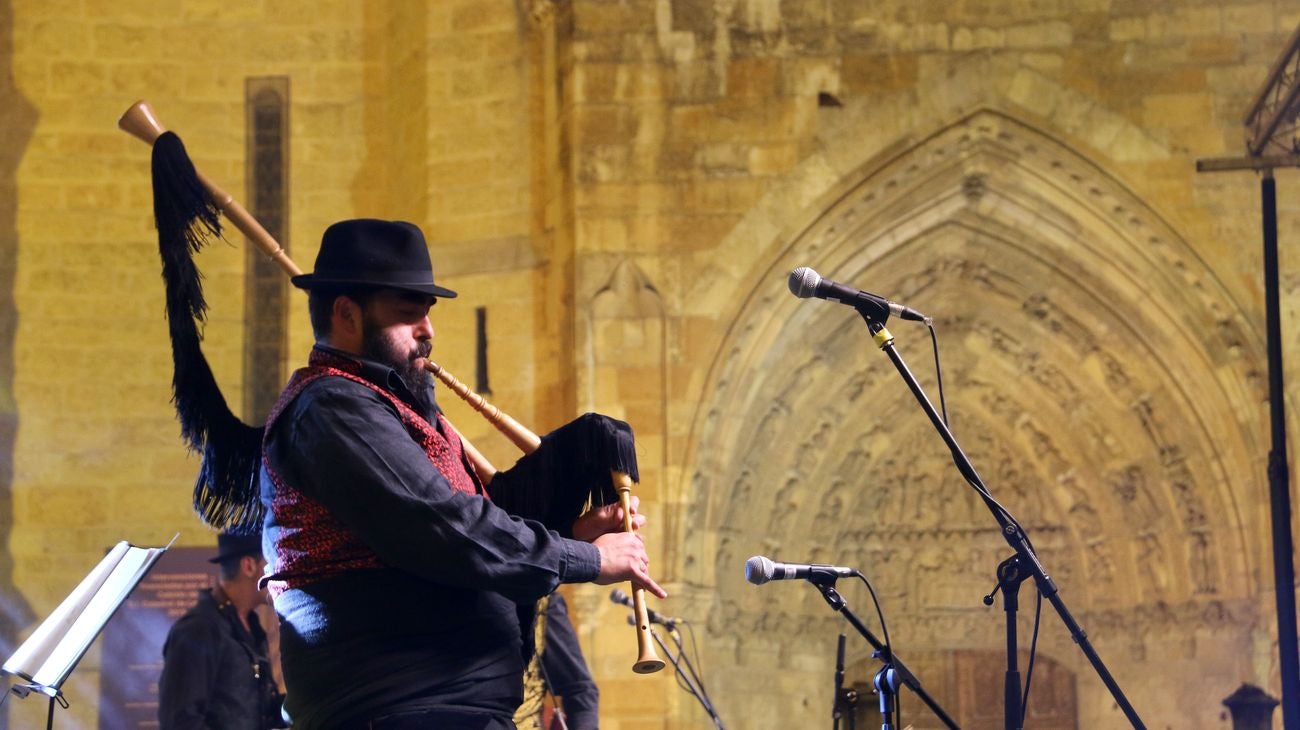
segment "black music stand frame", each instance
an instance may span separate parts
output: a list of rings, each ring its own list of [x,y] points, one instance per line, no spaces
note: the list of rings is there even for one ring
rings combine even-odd
[[[2,671],[27,681],[14,684],[6,691],[24,699],[34,692],[49,696],[46,729],[52,730],[56,704],[67,710],[69,704],[61,688],[117,610],[179,536],[179,532],[164,548],[140,548],[123,542],[109,551],[105,558],[73,592],[66,602],[79,595],[83,597],[84,603],[70,613],[63,613],[65,603],[55,609],[55,614],[62,617],[57,621],[49,615],[4,664]],[[53,648],[45,652],[41,662],[48,662],[51,654],[66,648],[72,653],[53,678],[44,682],[35,679],[43,674],[44,668],[27,670],[9,666],[10,662],[27,649],[28,644],[38,641],[37,637],[48,625],[55,627],[48,635],[53,641]],[[126,548],[117,554],[119,561],[125,552],[147,550],[135,573],[110,585],[109,579],[116,575],[113,569],[121,566],[117,562],[109,563],[115,550]],[[93,614],[87,609],[103,590],[119,589],[119,594]],[[86,581],[91,580],[107,563],[109,567],[98,582],[87,587]],[[73,636],[70,632],[78,632],[83,618],[90,629]]]

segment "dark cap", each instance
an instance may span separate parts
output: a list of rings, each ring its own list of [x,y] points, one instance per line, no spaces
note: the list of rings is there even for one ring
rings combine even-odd
[[[424,236],[419,227],[409,222],[372,219],[354,219],[337,222],[325,230],[313,272],[292,277],[291,281],[298,288],[307,289],[323,286],[366,286],[390,288],[449,298],[457,297],[456,292],[435,284],[428,250]]]
[[[218,555],[208,561],[211,563],[218,563],[231,559],[240,558],[244,556],[263,557],[262,542],[262,535],[260,531],[254,534],[243,534],[237,535],[225,533],[218,534]]]

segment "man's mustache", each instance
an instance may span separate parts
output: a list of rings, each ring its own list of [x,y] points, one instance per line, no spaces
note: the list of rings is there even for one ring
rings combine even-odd
[[[417,348],[415,358],[423,358],[427,359],[431,353],[432,345],[430,341],[423,341]]]

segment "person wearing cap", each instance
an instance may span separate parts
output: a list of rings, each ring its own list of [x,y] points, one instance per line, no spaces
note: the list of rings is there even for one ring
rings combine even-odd
[[[282,718],[282,696],[273,677],[266,636],[253,610],[268,599],[258,583],[266,563],[262,555],[261,535],[222,534],[218,536],[218,555],[209,561],[221,565],[216,587],[200,591],[197,603],[170,628],[163,649],[164,663],[159,685],[159,720],[161,730],[195,730],[245,728],[252,730],[288,727]]]
[[[285,707],[296,728],[363,728],[379,730],[432,727],[513,730],[512,714],[522,700],[524,661],[531,632],[521,631],[521,616],[561,583],[630,581],[657,596],[667,596],[649,575],[647,556],[639,535],[622,532],[622,514],[617,504],[588,511],[560,533],[495,505],[466,459],[460,438],[434,403],[432,380],[425,369],[435,333],[428,314],[437,301],[457,294],[437,284],[421,229],[409,222],[360,219],[339,222],[326,229],[313,272],[294,277],[293,284],[308,291],[308,307],[316,342],[305,366],[293,374],[265,426],[261,483],[269,564],[265,579],[281,622],[281,654],[287,693]],[[633,506],[633,523],[645,523]]]

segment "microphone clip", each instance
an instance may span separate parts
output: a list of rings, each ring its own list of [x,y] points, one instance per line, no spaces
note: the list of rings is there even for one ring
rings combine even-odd
[[[813,584],[820,586],[834,586],[840,576],[836,572],[817,565],[811,565],[808,574],[804,579]]]

